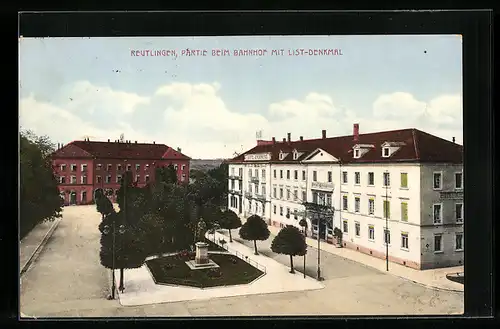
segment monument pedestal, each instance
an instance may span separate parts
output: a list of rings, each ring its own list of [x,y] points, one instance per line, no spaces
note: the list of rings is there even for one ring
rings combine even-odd
[[[200,269],[215,268],[219,267],[216,263],[209,259],[208,254],[208,244],[203,242],[198,242],[195,244],[196,248],[196,253],[195,260],[191,260],[186,262],[186,263],[192,270],[196,269]]]

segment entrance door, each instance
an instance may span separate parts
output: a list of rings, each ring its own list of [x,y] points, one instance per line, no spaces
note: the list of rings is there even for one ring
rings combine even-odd
[[[72,205],[76,204],[77,199],[76,192],[71,192],[70,197],[70,205]]]
[[[85,204],[87,201],[87,193],[88,192],[84,191],[82,193],[82,204]]]

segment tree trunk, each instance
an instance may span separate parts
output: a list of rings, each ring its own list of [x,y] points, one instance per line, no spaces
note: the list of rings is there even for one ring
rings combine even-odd
[[[293,265],[293,257],[294,256],[290,255],[290,260],[291,268],[290,273],[294,274],[295,273]]]
[[[111,299],[115,299],[116,284],[115,273],[115,269],[112,269],[112,284]]]
[[[232,240],[231,229],[229,229],[229,232],[230,242],[234,242]]]
[[[254,239],[254,245],[255,255],[259,255],[257,249],[256,239],[255,241]]]
[[[119,289],[123,294],[124,288],[124,269],[122,268],[120,268],[120,282]]]

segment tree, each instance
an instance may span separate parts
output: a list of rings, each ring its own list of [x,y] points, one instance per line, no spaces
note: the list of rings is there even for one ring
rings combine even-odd
[[[94,196],[97,211],[101,214],[103,219],[105,218],[104,217],[114,212],[115,212],[114,208],[111,201],[110,202],[109,198],[105,195],[103,190],[99,188],[95,191]]]
[[[20,193],[19,197],[20,205],[20,236],[21,240],[25,236],[38,224],[44,221],[50,221],[61,216],[63,201],[60,195],[56,178],[53,172],[50,155],[54,148],[48,137],[43,136],[39,137],[29,131],[22,131],[20,135]]]
[[[271,246],[271,250],[276,253],[281,254],[289,255],[291,268],[290,273],[294,273],[293,260],[293,256],[304,256],[307,251],[307,245],[305,241],[305,237],[303,235],[297,227],[290,225],[288,225],[283,228],[273,240]]]
[[[228,189],[228,163],[221,163],[217,168],[211,169],[207,172],[208,176],[215,180],[214,189],[212,192],[213,194],[214,202],[224,208],[226,208],[228,203],[227,199]]]
[[[268,239],[270,235],[270,232],[264,220],[260,216],[256,215],[251,215],[247,220],[241,227],[239,231],[239,234],[242,239],[249,241],[254,241],[255,255],[258,255],[257,246],[256,241],[258,240],[263,241]]]
[[[189,177],[193,179],[195,181],[200,179],[206,176],[207,174],[204,172],[200,170],[196,169],[191,169],[190,172]]]
[[[174,166],[174,165],[170,164],[170,165],[163,167],[156,168],[155,173],[155,181],[159,182],[163,182],[169,184],[177,184],[178,180],[177,175],[177,171]]]
[[[220,225],[222,229],[228,229],[229,233],[230,241],[231,243],[232,241],[231,229],[236,229],[242,226],[241,220],[238,216],[234,211],[228,209],[228,210],[224,211]]]

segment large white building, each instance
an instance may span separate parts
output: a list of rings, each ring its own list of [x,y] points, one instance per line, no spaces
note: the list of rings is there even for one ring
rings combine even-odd
[[[415,129],[410,129],[364,134],[359,134],[359,125],[355,124],[352,136],[327,138],[325,129],[320,139],[300,140],[292,141],[290,132],[283,141],[258,141],[257,146],[229,161],[229,208],[245,218],[253,214],[259,215],[270,225],[282,227],[288,224],[298,226],[301,219],[306,218],[310,234],[317,237],[318,223],[305,208],[304,202],[330,206],[334,212],[326,220],[326,224],[320,221],[319,236],[329,242],[333,241],[333,230],[336,226],[343,232],[342,245],[376,257],[385,258],[388,251],[389,261],[420,269],[454,266],[463,264],[464,235],[463,230],[464,212],[463,199],[462,146]]]

